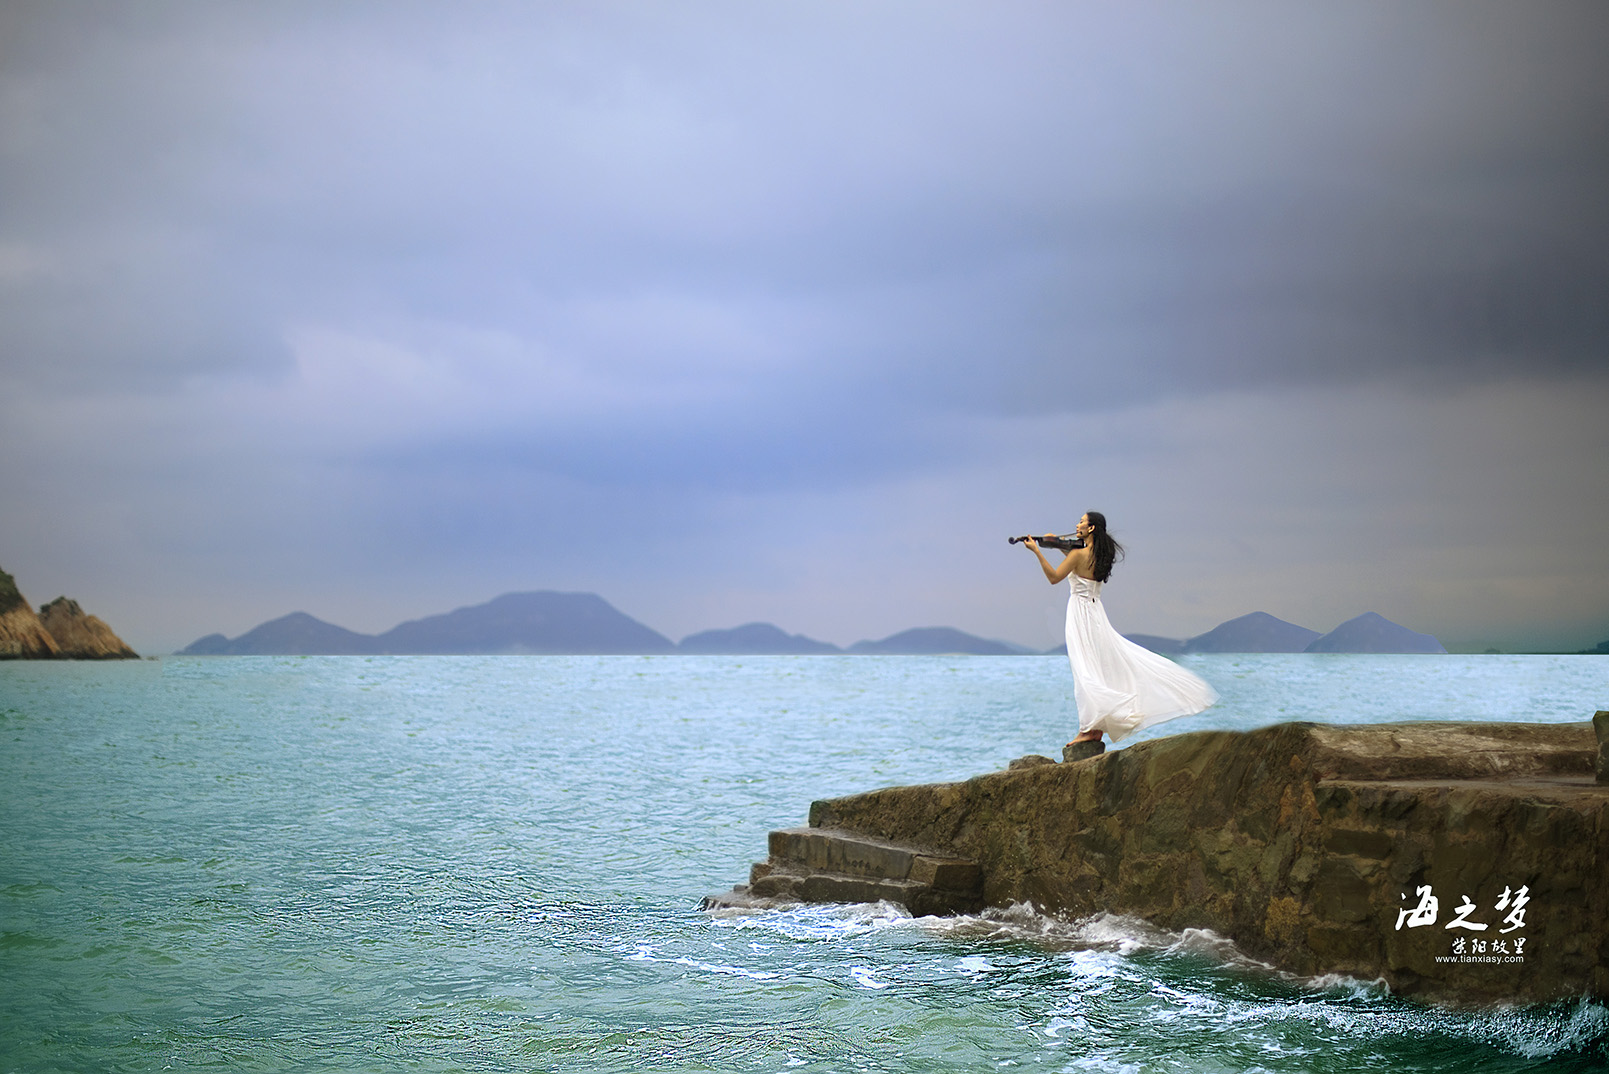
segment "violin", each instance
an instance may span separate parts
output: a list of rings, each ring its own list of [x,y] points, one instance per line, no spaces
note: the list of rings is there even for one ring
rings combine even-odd
[[[1015,544],[1031,540],[1036,541],[1041,548],[1050,548],[1065,552],[1085,547],[1085,542],[1072,533],[1067,535],[1044,536],[1027,535],[1008,538],[1008,544]]]

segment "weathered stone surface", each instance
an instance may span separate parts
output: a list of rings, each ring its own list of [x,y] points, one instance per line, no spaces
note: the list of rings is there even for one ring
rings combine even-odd
[[[63,596],[41,607],[39,615],[40,622],[59,646],[61,656],[72,659],[137,659],[138,655],[117,636],[104,621],[95,616],[84,613],[76,601]]]
[[[1031,754],[1011,760],[1008,765],[1008,770],[1015,770],[1057,763],[1054,759],[1043,755]]]
[[[980,908],[978,863],[852,832],[813,827],[770,832],[768,861],[752,866],[749,884],[704,900],[705,907],[750,906],[761,900],[768,902],[893,902],[918,915],[962,913]]]
[[[811,869],[860,876],[905,879],[918,852],[910,848],[852,833],[843,833],[811,828],[797,828],[770,832],[768,846],[772,862],[783,862],[807,867]]]
[[[60,656],[60,648],[17,588],[13,577],[0,569],[0,659],[35,659],[54,658]]]
[[[1063,749],[1063,763],[1072,763],[1100,755],[1105,752],[1105,742],[1097,740],[1066,744]]]
[[[1598,746],[1595,768],[1597,782],[1609,784],[1609,711],[1598,710],[1593,719],[1593,726]]]
[[[1209,928],[1232,939],[1247,953],[1299,974],[1382,979],[1399,993],[1452,1003],[1533,1002],[1587,994],[1609,998],[1609,787],[1593,777],[1599,747],[1591,725],[1426,723],[1353,726],[1283,724],[1248,733],[1200,732],[1144,742],[1074,764],[1042,765],[980,776],[962,783],[893,788],[813,803],[809,824],[974,864],[984,905],[1030,901],[1046,911],[1078,916],[1107,911],[1136,915],[1169,929]],[[1427,894],[1437,900],[1433,922],[1418,924],[1412,914]]]

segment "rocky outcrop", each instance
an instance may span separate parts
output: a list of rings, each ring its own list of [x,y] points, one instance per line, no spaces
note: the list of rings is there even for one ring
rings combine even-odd
[[[61,596],[46,605],[36,614],[16,586],[14,577],[0,569],[0,659],[137,659],[138,655],[115,635],[107,624],[95,616],[84,613],[76,601]]]
[[[39,620],[59,646],[61,656],[70,659],[138,659],[138,654],[123,642],[104,621],[93,615],[86,614],[75,600],[62,596],[40,608]]]
[[[60,648],[17,588],[13,576],[0,569],[0,659],[32,659],[53,658],[60,655]]]
[[[1107,911],[1137,916],[1169,929],[1206,928],[1233,939],[1245,953],[1302,976],[1337,974],[1385,982],[1398,993],[1456,1004],[1547,1001],[1586,994],[1609,999],[1609,785],[1594,779],[1600,747],[1591,724],[1413,723],[1361,726],[1292,723],[1249,732],[1200,732],[1147,741],[1070,764],[1036,761],[959,783],[894,788],[812,803],[809,828],[876,841],[936,860],[972,863],[981,906],[1031,902],[1042,910],[1075,917]],[[782,896],[812,900],[810,880],[800,878]],[[803,867],[777,858],[751,879]]]

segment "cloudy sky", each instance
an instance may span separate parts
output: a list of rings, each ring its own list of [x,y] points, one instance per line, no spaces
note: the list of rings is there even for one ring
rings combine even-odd
[[[1061,600],[1009,534],[1070,529],[1082,510],[1104,510],[1129,552],[1106,596],[1119,629],[1185,637],[1258,609],[1321,631],[1369,609],[1463,649],[1583,648],[1609,637],[1609,7],[1602,3],[751,2],[8,2],[0,10],[0,561],[34,603],[73,595],[143,651],[161,652],[298,609],[365,632],[521,589],[591,590],[669,637],[761,619],[839,644],[937,623],[1044,648],[1057,643]]]

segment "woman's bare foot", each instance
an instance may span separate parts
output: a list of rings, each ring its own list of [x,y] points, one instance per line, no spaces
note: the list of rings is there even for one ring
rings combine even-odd
[[[1069,742],[1068,745],[1074,745],[1086,742],[1100,742],[1103,733],[1099,730],[1082,733]]]

